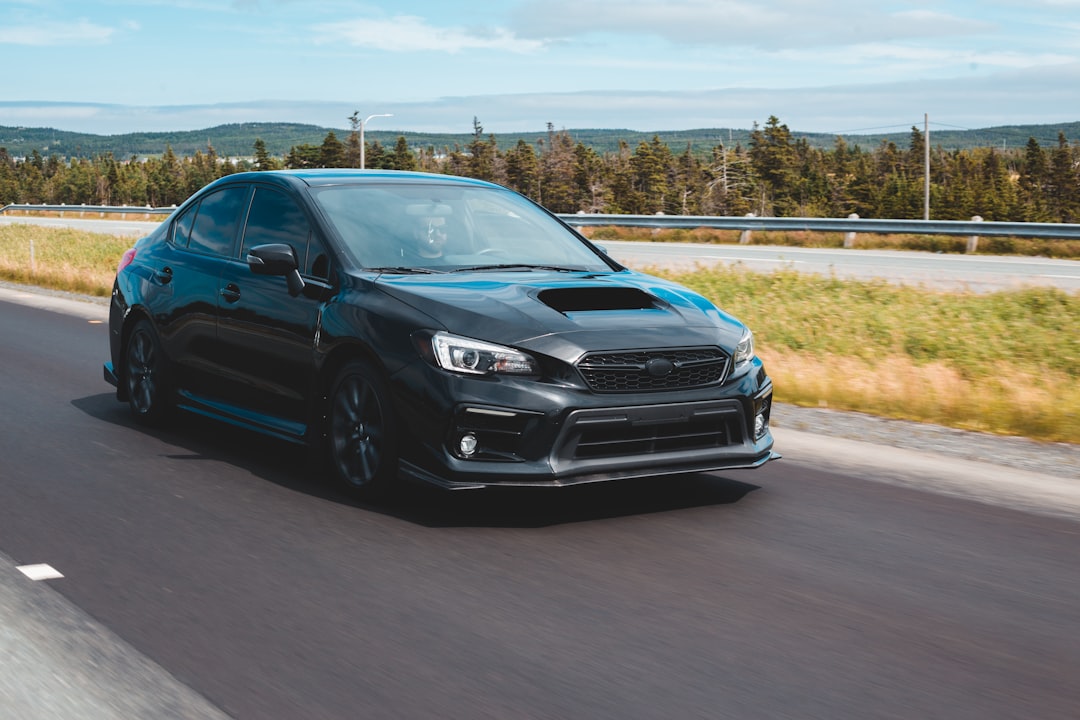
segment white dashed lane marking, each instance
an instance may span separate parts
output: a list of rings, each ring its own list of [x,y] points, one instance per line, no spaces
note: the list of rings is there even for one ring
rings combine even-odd
[[[43,580],[63,578],[63,575],[48,564],[32,564],[28,565],[17,566],[17,569],[32,580],[38,581]]]

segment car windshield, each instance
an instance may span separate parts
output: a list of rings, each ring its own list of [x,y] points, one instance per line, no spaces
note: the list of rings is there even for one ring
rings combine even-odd
[[[579,270],[593,272],[612,270],[612,266],[565,227],[523,197],[509,191],[496,188],[430,183],[357,183],[314,188],[312,194],[341,239],[348,254],[360,267],[396,272],[424,269],[437,272],[478,271]]]

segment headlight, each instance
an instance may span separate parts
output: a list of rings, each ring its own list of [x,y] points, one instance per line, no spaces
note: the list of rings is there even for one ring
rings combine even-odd
[[[740,365],[753,359],[754,355],[753,333],[747,328],[743,334],[736,348],[734,355],[734,362],[736,366]]]
[[[440,367],[450,371],[470,374],[483,375],[498,373],[532,375],[539,374],[535,360],[528,355],[511,348],[453,335],[443,332],[437,332],[431,339],[435,360]]]

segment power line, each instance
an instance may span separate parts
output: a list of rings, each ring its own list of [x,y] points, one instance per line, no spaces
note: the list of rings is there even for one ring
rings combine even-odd
[[[826,134],[842,135],[856,133],[863,133],[873,131],[896,130],[904,130],[912,128],[917,128],[924,123],[919,121],[908,124],[872,127],[850,129],[841,131],[832,131]],[[964,131],[971,131],[973,128],[931,121],[930,126],[949,128]]]
[[[973,130],[973,128],[947,124],[938,122],[931,122],[930,124],[932,125],[951,128],[959,130],[968,131]]]
[[[896,129],[906,129],[920,124],[916,122],[909,125],[897,125],[873,127],[851,129],[840,131],[834,131],[827,134],[841,135],[853,133],[858,133],[872,131]]]

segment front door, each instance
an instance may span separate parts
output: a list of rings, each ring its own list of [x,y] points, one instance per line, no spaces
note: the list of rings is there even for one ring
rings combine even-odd
[[[308,417],[308,405],[313,388],[316,344],[322,309],[330,292],[328,262],[324,249],[302,207],[292,197],[277,189],[256,185],[238,255],[227,264],[221,278],[221,297],[218,314],[218,340],[225,371],[230,381],[230,402],[252,413],[244,420],[278,430],[289,438],[303,433]],[[269,243],[283,243],[292,247],[307,288],[297,297],[290,296],[284,277],[255,275],[245,261],[250,247]]]

